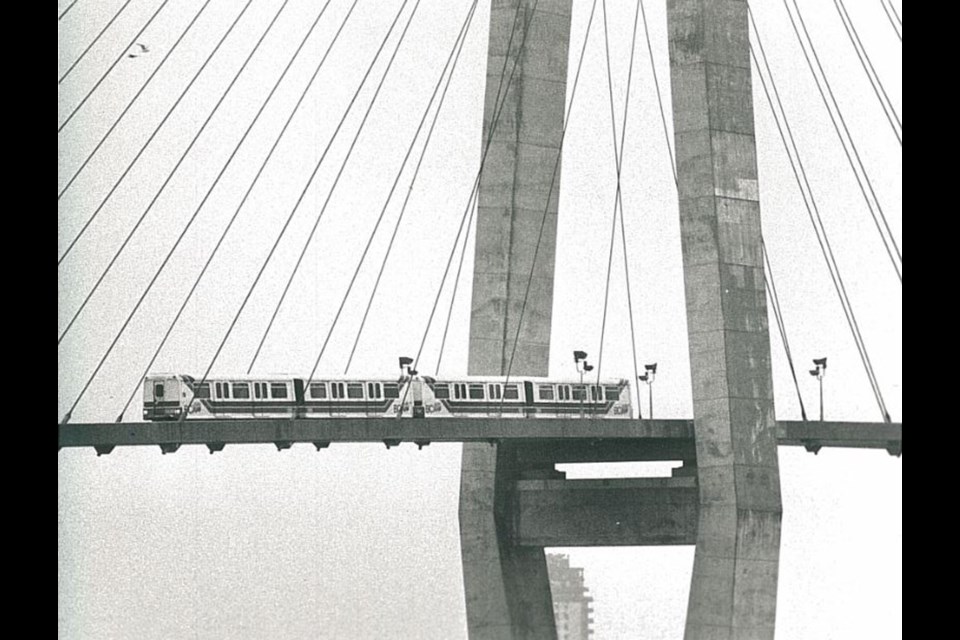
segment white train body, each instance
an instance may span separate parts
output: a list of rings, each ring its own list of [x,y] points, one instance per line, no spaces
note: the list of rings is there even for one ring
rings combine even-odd
[[[308,379],[282,376],[238,377],[209,379],[201,383],[188,375],[149,375],[144,382],[144,419],[153,421],[179,419],[185,412],[189,418],[243,418],[416,417],[485,417],[526,418],[589,417],[631,418],[630,387],[628,380],[604,380],[594,384],[538,378],[517,378],[505,383],[502,379],[484,378],[437,379],[416,376],[397,379]]]

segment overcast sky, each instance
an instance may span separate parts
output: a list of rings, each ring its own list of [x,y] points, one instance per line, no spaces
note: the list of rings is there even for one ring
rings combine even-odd
[[[229,446],[212,457],[200,446],[162,457],[157,449],[121,449],[98,459],[91,449],[58,453],[58,628],[60,637],[464,637],[465,625],[457,520],[460,446],[334,446],[320,454],[303,444],[281,453],[267,446]],[[779,638],[900,637],[902,628],[902,460],[877,452],[780,449],[784,512],[777,627]],[[422,0],[253,371],[309,374],[470,4]],[[328,142],[401,3],[360,1],[152,370],[202,375]],[[479,164],[489,9],[480,1],[350,373],[392,377],[397,355],[415,355]],[[65,414],[243,134],[322,6],[314,0],[291,0],[58,349],[58,420]],[[902,293],[779,2],[755,7],[759,29],[892,419],[902,421]],[[637,43],[624,157],[623,194],[640,361],[660,364],[654,389],[656,417],[692,416],[676,195],[642,32]],[[763,229],[808,412],[817,411],[816,383],[806,372],[812,357],[828,356],[825,401],[827,419],[875,421],[879,416],[759,83],[754,88]],[[574,377],[571,349],[598,354],[609,228],[616,186],[599,3],[564,144],[550,369],[553,377]],[[334,0],[73,414],[73,421],[111,421],[119,413],[352,3]],[[58,269],[58,336],[159,189],[283,1],[253,0],[242,19]],[[139,39],[150,51],[127,58],[126,46],[163,0],[134,0],[58,88],[58,126],[120,55],[120,61],[58,136],[58,192],[65,185],[203,5],[200,1],[170,0]],[[137,101],[58,203],[58,259],[143,145],[244,6],[237,0],[212,0]],[[674,638],[682,633],[694,548],[568,549],[596,598],[595,638]],[[902,248],[902,153],[844,33],[832,0],[802,0],[801,9],[894,235]],[[397,38],[394,33],[333,144],[214,367],[214,375],[245,372],[316,217],[321,211]],[[423,141],[421,136],[318,368],[318,375],[341,375]],[[902,47],[877,0],[845,3],[896,109],[902,118]],[[124,2],[80,0],[58,24],[58,79]],[[603,369],[611,378],[633,376],[620,246],[616,246]],[[634,3],[607,2],[617,121],[622,122]],[[473,248],[470,240],[440,374],[465,374]],[[777,417],[799,420],[799,408],[779,338],[770,323]],[[655,59],[668,115],[670,98],[664,2],[645,2]],[[450,294],[448,282],[419,369],[434,374]],[[669,465],[568,467],[569,477],[669,472]],[[591,2],[576,1],[571,32],[571,78],[583,41]],[[139,393],[124,419],[139,419]]]

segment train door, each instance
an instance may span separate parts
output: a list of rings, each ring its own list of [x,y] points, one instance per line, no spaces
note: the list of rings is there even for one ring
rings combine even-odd
[[[536,410],[534,407],[534,386],[532,382],[528,381],[524,381],[524,392],[525,398],[524,402],[525,406],[523,411],[526,416],[532,416],[536,414]]]
[[[412,406],[413,404],[412,415],[415,418],[425,418],[425,410],[423,402],[423,396],[422,381],[416,379],[411,381],[413,395]]]
[[[301,418],[305,416],[305,389],[304,380],[300,379],[294,379],[294,403],[295,401],[294,417]]]

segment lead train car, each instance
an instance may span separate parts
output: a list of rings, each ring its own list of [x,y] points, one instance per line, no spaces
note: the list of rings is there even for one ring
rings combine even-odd
[[[628,380],[606,380],[591,384],[534,378],[517,378],[505,383],[502,379],[470,378],[437,380],[429,377],[405,377],[398,379],[333,379],[311,380],[276,376],[208,379],[202,383],[187,375],[149,375],[144,382],[144,420],[156,421],[179,419],[185,412],[189,418],[376,417],[507,417],[522,418],[590,417],[631,418],[630,387]]]

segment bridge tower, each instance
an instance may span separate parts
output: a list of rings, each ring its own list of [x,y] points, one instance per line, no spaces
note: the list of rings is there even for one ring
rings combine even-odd
[[[696,547],[685,634],[687,638],[772,638],[774,631],[781,507],[766,302],[760,247],[760,226],[746,3],[735,0],[667,0],[674,126],[696,443],[697,495],[692,511],[684,500],[674,500],[675,486],[593,489],[588,504],[565,500],[538,505],[537,518],[560,523],[577,520],[577,544],[662,544],[678,538],[664,537],[650,517],[690,523]],[[509,364],[545,205],[548,211],[510,374],[540,376],[548,373],[559,182],[551,186],[563,125],[572,0],[541,0],[533,11],[536,0],[492,0],[483,140],[493,137],[480,184],[468,368],[471,375],[504,375]],[[542,547],[521,542],[517,523],[523,516],[519,486],[559,460],[528,461],[520,444],[463,444],[460,508],[461,542],[468,626],[470,638],[556,638],[543,547],[571,539],[541,536]],[[604,531],[609,522],[597,517],[597,505],[621,510],[655,502],[656,509],[634,507],[634,535]],[[517,67],[512,83],[504,77],[505,101],[497,126],[492,128],[505,58]],[[580,461],[590,461],[590,452],[581,452]],[[519,25],[511,38],[516,11]]]

